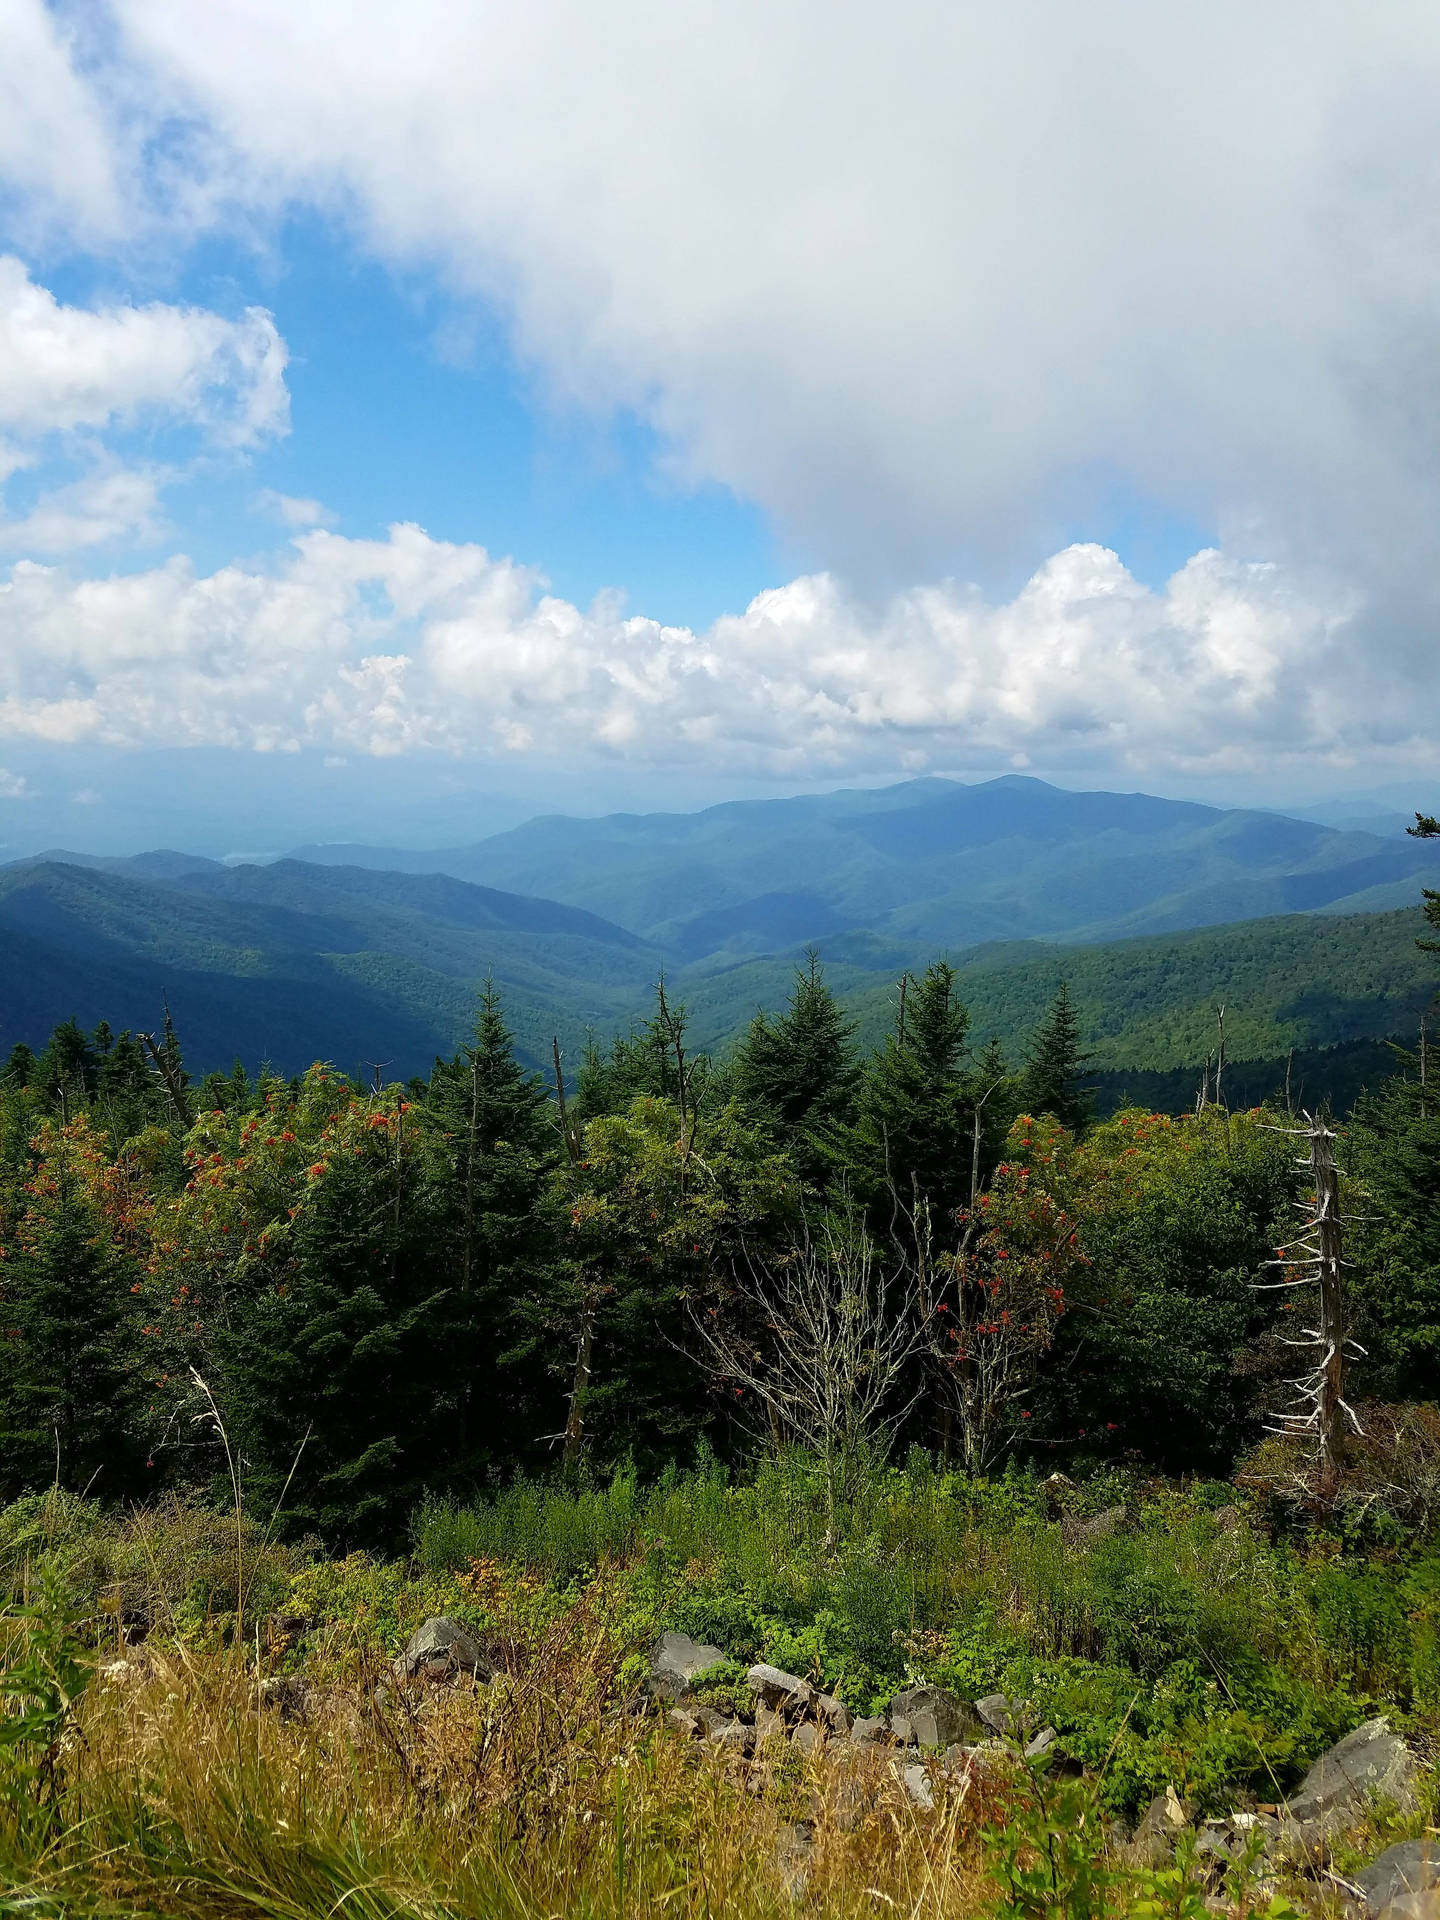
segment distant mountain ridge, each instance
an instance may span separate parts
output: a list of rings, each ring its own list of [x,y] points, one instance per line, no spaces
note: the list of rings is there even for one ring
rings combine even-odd
[[[1007,939],[1099,940],[1293,912],[1400,907],[1440,871],[1440,848],[1420,842],[1346,830],[1258,811],[1229,810],[1142,794],[1073,793],[1027,777],[1007,776],[974,786],[932,777],[878,789],[725,804],[692,814],[613,815],[594,820],[548,815],[464,848],[398,855],[370,849],[304,849],[304,857],[436,872],[584,907],[628,928],[683,962],[762,953],[781,945],[862,929],[908,941],[960,947]]]
[[[568,1057],[645,1017],[661,968],[692,1011],[694,1043],[723,1052],[758,1008],[782,1005],[803,949],[815,944],[868,1045],[892,1022],[896,978],[944,951],[956,963],[978,1041],[993,1035],[1018,1050],[1063,977],[1076,997],[1099,1071],[1161,1075],[1205,1057],[1220,998],[1236,1056],[1346,1046],[1370,1064],[1387,1036],[1409,1034],[1436,986],[1432,964],[1414,948],[1420,884],[1440,884],[1440,848],[1267,815],[1131,795],[1071,793],[1013,777],[968,788],[942,779],[775,802],[740,802],[696,814],[538,820],[457,854],[412,854],[409,860],[468,865],[491,879],[457,877],[442,864],[389,871],[357,859],[232,865],[164,849],[131,857],[39,856],[0,868],[0,1045],[42,1042],[59,1019],[153,1027],[167,997],[193,1065],[268,1058],[290,1072],[322,1056],[349,1070],[379,1059],[394,1073],[422,1072],[465,1037],[481,982],[494,978],[526,1061],[546,1066],[554,1038]]]

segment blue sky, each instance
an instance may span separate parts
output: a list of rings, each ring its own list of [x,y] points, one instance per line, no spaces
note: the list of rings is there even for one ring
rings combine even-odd
[[[12,61],[0,97],[0,842],[268,850],[312,838],[444,841],[540,808],[662,807],[936,771],[977,778],[1004,772],[1275,805],[1374,789],[1435,797],[1432,536],[1439,470],[1430,429],[1438,297],[1429,219],[1440,31],[1428,9],[1393,4],[1377,34],[1345,8],[1179,9],[1145,20],[1107,0],[1080,24],[1055,0],[1010,13],[905,0],[882,20],[851,6],[626,7],[601,22],[572,0],[496,0],[462,14],[436,0],[208,9],[165,0],[0,0]]]

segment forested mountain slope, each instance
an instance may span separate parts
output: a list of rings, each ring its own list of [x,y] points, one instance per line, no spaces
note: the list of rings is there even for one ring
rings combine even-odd
[[[1269,813],[1228,810],[1140,794],[1072,793],[1031,778],[1009,776],[974,786],[926,778],[887,788],[721,805],[698,813],[542,818],[464,849],[397,855],[374,849],[306,849],[307,858],[423,868],[587,908],[645,935],[679,965],[714,956],[737,958],[860,929],[932,947],[962,948],[993,940],[1036,937],[1085,940],[1173,930],[1304,910],[1399,907],[1415,897],[1423,878],[1440,874],[1440,848],[1410,840],[1339,829]]]
[[[0,871],[0,1045],[41,1043],[60,1020],[154,1028],[167,999],[193,1066],[227,1066],[235,1053],[292,1071],[322,1056],[351,1071],[359,1061],[388,1060],[394,1073],[423,1072],[466,1034],[480,983],[494,978],[528,1064],[547,1065],[553,1036],[573,1061],[590,1036],[602,1041],[646,1017],[664,951],[584,910],[435,876],[282,863],[233,869],[180,856],[141,856],[133,861],[85,865],[27,861]],[[977,1044],[997,1037],[1017,1056],[1063,978],[1074,996],[1096,1073],[1152,1073],[1196,1065],[1213,1047],[1216,1006],[1225,1005],[1230,1058],[1274,1060],[1289,1051],[1411,1035],[1433,992],[1432,968],[1413,942],[1423,923],[1418,907],[1390,914],[1296,915],[1106,944],[991,943],[965,949],[911,936],[843,930],[817,941],[833,987],[871,1046],[894,1024],[896,981],[943,949],[956,965]],[[794,944],[764,958],[668,965],[672,989],[689,1006],[694,1044],[723,1054],[758,1009],[783,1006],[803,949]]]
[[[655,976],[659,957],[624,930],[557,903],[524,900],[450,880],[314,869],[287,862],[265,868],[190,867],[164,882],[71,865],[25,863],[0,871],[0,1014],[5,1042],[34,1042],[60,1019],[154,1028],[167,999],[192,1061],[225,1066],[237,1051],[251,1064],[265,1057],[290,1071],[322,1056],[350,1069],[361,1059],[387,1059],[395,1072],[425,1071],[437,1052],[450,1052],[470,1022],[478,984],[491,975],[505,993],[528,1058],[546,1057],[552,1032],[577,1049],[590,1029],[622,1025]]]

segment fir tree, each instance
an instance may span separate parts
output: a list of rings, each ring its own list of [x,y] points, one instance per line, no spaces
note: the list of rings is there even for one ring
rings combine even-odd
[[[455,1455],[454,1435],[464,1345],[455,1339],[452,1276],[446,1256],[445,1188],[436,1144],[413,1109],[393,1100],[383,1106],[356,1099],[345,1109],[295,1208],[283,1262],[249,1298],[238,1302],[218,1339],[232,1426],[242,1440],[256,1500],[269,1509],[284,1501],[284,1523],[350,1547],[393,1545],[426,1488],[445,1484]]]
[[[471,1044],[449,1063],[438,1063],[429,1090],[429,1105],[450,1139],[453,1172],[452,1199],[457,1276],[456,1337],[464,1346],[457,1441],[461,1472],[512,1440],[520,1419],[516,1399],[525,1393],[536,1328],[544,1318],[543,1300],[555,1279],[555,1216],[545,1196],[560,1147],[548,1097],[541,1080],[520,1065],[493,986],[486,982]]]
[[[0,1071],[0,1086],[9,1091],[19,1091],[30,1086],[36,1077],[36,1058],[31,1048],[23,1042],[16,1042]]]
[[[139,1344],[131,1291],[138,1277],[83,1194],[71,1162],[74,1147],[62,1141],[43,1162],[31,1184],[30,1204],[6,1245],[0,1292],[0,1482],[9,1496],[52,1482],[114,1500],[136,1494],[144,1482],[136,1350]]]
[[[904,981],[897,1029],[867,1063],[859,1084],[854,1125],[832,1138],[832,1153],[864,1198],[883,1214],[887,1194],[907,1209],[922,1201],[934,1214],[952,1211],[968,1196],[971,1122],[964,1065],[968,1042],[969,1012],[957,995],[955,970],[945,961],[935,961],[919,981]]]
[[[843,1126],[851,1119],[857,1075],[853,1043],[854,1023],[843,1015],[824,979],[816,952],[810,951],[805,968],[797,968],[787,1010],[777,1019],[757,1013],[738,1051],[735,1064],[735,1089],[749,1109],[771,1122],[803,1179],[813,1183],[825,1178],[832,1160],[816,1138],[817,1128]]]
[[[1081,1051],[1079,1019],[1063,980],[1049,1011],[1033,1037],[1026,1059],[1020,1090],[1023,1109],[1036,1114],[1049,1113],[1071,1131],[1080,1132],[1092,1118],[1091,1095],[1078,1084],[1088,1056]]]

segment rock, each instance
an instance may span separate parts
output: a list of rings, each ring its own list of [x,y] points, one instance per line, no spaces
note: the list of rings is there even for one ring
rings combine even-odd
[[[937,1688],[921,1686],[902,1691],[890,1700],[887,1713],[890,1728],[901,1743],[940,1748],[979,1734],[982,1730],[973,1712],[963,1701]]]
[[[802,1752],[808,1755],[812,1753],[823,1744],[824,1737],[823,1730],[813,1722],[805,1721],[796,1726],[791,1737],[794,1745]]]
[[[918,1762],[897,1767],[897,1772],[908,1798],[918,1810],[933,1810],[935,1803],[934,1793],[926,1768]]]
[[[815,1693],[807,1681],[763,1663],[752,1666],[747,1675],[748,1683],[761,1700],[774,1711],[795,1715],[805,1712],[810,1706]]]
[[[703,1734],[708,1737],[712,1737],[734,1723],[734,1716],[722,1712],[712,1707],[691,1705],[688,1709]]]
[[[255,1704],[264,1709],[277,1712],[282,1720],[292,1720],[304,1717],[308,1701],[309,1687],[302,1675],[270,1676],[259,1681],[253,1689]]]
[[[1440,1888],[1432,1888],[1415,1893],[1400,1895],[1377,1913],[1376,1920],[1440,1920]]]
[[[1126,1856],[1132,1864],[1153,1869],[1163,1867],[1173,1856],[1180,1833],[1189,1823],[1187,1810],[1170,1786],[1164,1793],[1156,1796],[1142,1815],[1125,1849]]]
[[[990,1730],[1001,1736],[1007,1736],[1012,1732],[1015,1710],[1007,1697],[999,1692],[977,1699],[974,1703],[975,1711]]]
[[[495,1670],[469,1632],[455,1621],[442,1616],[428,1619],[413,1635],[392,1667],[396,1677],[401,1681],[419,1678],[438,1683],[455,1680],[463,1676],[486,1683],[494,1678]]]
[[[692,1739],[699,1737],[701,1730],[701,1723],[695,1715],[682,1707],[674,1706],[667,1711],[665,1718],[666,1724],[683,1738]]]
[[[755,1713],[754,1731],[757,1742],[773,1735],[784,1736],[788,1730],[784,1716],[769,1707],[761,1700],[756,1706]]]
[[[889,1744],[893,1736],[887,1721],[884,1717],[862,1717],[854,1720],[850,1729],[850,1738],[856,1745],[877,1744]]]
[[[848,1711],[838,1699],[827,1694],[816,1694],[812,1704],[812,1710],[817,1720],[824,1724],[830,1732],[838,1736],[848,1734],[851,1728],[851,1717]]]
[[[666,1632],[661,1635],[651,1653],[651,1670],[648,1685],[653,1697],[678,1703],[689,1691],[691,1682],[699,1674],[725,1660],[722,1649],[700,1643],[679,1632]]]
[[[1430,1893],[1440,1888],[1440,1838],[1430,1836],[1392,1845],[1364,1870],[1353,1876],[1354,1883],[1364,1894],[1367,1912],[1377,1914],[1404,1897]]]
[[[1066,1527],[1066,1538],[1070,1543],[1078,1545],[1089,1545],[1113,1536],[1123,1530],[1127,1520],[1127,1512],[1124,1506],[1115,1506],[1085,1520],[1073,1519]]]
[[[719,1726],[710,1728],[707,1736],[710,1743],[727,1751],[747,1755],[752,1751],[755,1737],[754,1729],[737,1719],[727,1719]]]
[[[1075,1485],[1067,1476],[1057,1471],[1047,1478],[1041,1485],[1040,1492],[1048,1513],[1052,1519],[1061,1512],[1075,1492]]]
[[[1051,1726],[1047,1726],[1026,1743],[1023,1751],[1025,1759],[1033,1759],[1048,1751],[1058,1737],[1057,1730]]]
[[[1287,1807],[1288,1823],[1299,1827],[1305,1837],[1333,1834],[1360,1819],[1368,1799],[1383,1798],[1408,1811],[1415,1806],[1413,1783],[1417,1762],[1401,1738],[1390,1731],[1388,1720],[1382,1716],[1355,1729],[1316,1761]]]

